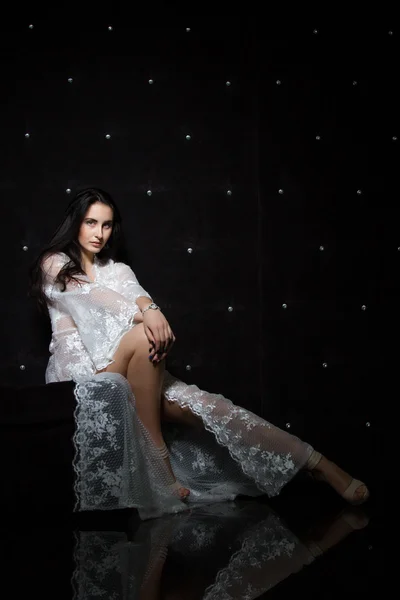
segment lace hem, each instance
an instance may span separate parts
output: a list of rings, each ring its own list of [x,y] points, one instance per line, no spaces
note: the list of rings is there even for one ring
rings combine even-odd
[[[280,429],[248,410],[236,405],[222,395],[210,393],[200,389],[195,385],[187,385],[167,372],[164,382],[163,393],[168,401],[176,402],[183,408],[187,407],[202,420],[206,430],[214,435],[217,443],[227,449],[231,458],[239,465],[243,473],[254,483],[261,492],[266,493],[271,497],[279,494],[283,486],[290,480],[304,467],[313,451],[312,447],[298,438]]]
[[[165,463],[146,429],[138,418],[135,409],[135,401],[128,381],[119,373],[102,373],[85,381],[81,381],[75,385],[74,394],[76,398],[74,443],[75,451],[73,466],[75,474],[74,489],[76,499],[74,511],[95,510],[108,510],[126,508],[137,508],[142,519],[157,517],[167,512],[176,513],[187,508],[171,490],[172,479]]]
[[[164,383],[164,393],[168,400],[178,402],[182,407],[187,406],[203,421],[204,429],[197,431],[189,427],[163,427],[164,438],[169,447],[171,464],[176,477],[191,492],[187,503],[192,507],[206,503],[232,500],[239,494],[255,496],[265,493],[271,496],[278,494],[281,489],[307,461],[312,448],[297,438],[281,430],[249,411],[236,405],[219,394],[211,394],[178,380],[168,374]],[[118,373],[103,372],[76,382],[74,392],[76,400],[73,468],[75,473],[74,491],[76,496],[75,511],[137,508],[142,519],[184,511],[187,507],[170,488],[173,478],[147,430],[137,416],[134,396],[128,380]]]

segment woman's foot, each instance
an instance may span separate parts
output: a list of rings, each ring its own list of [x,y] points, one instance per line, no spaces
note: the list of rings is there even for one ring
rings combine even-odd
[[[347,507],[321,528],[320,526],[311,529],[308,533],[305,542],[312,554],[316,557],[322,554],[345,539],[352,532],[362,529],[368,525],[369,521],[369,517],[359,509]]]
[[[182,486],[182,484],[176,480],[175,481],[172,485],[171,483],[170,489],[174,492],[176,491],[182,501],[186,501],[186,500],[190,494],[190,490]]]
[[[184,487],[177,481],[173,472],[171,464],[169,458],[169,453],[165,441],[162,446],[158,448],[159,451],[167,466],[170,473],[174,480],[174,481],[170,486],[171,491],[177,494],[181,500],[185,501],[190,494],[190,490]]]
[[[337,465],[318,453],[314,451],[309,460],[306,467],[315,479],[326,482],[331,485],[336,492],[352,505],[359,505],[365,502],[369,497],[369,493],[368,489],[364,483],[351,477],[349,474],[344,471]]]

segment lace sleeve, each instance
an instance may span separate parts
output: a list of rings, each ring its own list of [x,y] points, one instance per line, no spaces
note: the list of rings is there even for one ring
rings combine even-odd
[[[45,276],[45,294],[54,302],[61,312],[65,313],[73,319],[81,339],[89,354],[97,370],[101,370],[109,364],[123,334],[129,330],[134,324],[134,316],[139,310],[138,306],[114,289],[98,282],[91,282],[86,275],[77,275],[77,281],[70,280],[67,284],[66,290],[62,293],[60,285],[56,283],[56,276],[68,257],[59,254],[48,257],[43,263],[43,269]]]
[[[77,328],[72,318],[68,315],[63,315],[57,322],[57,326],[56,330],[53,334],[50,349],[52,353],[46,372],[46,382],[73,380],[78,381],[82,378],[95,373],[96,369],[88,351],[83,343]]]
[[[127,299],[135,303],[138,297],[144,296],[153,299],[150,295],[139,283],[135,274],[127,264],[123,263],[115,263],[116,274],[117,278],[117,291]]]

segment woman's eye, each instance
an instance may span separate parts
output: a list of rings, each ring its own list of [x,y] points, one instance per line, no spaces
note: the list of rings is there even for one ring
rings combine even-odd
[[[94,224],[94,221],[87,221],[87,224],[90,225]],[[104,226],[109,228],[113,226],[110,224],[105,224]]]

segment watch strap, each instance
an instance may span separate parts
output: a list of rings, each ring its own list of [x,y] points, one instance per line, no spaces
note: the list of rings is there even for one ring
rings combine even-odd
[[[158,305],[153,302],[152,302],[142,311],[142,316],[147,310],[151,309],[154,310],[158,310],[161,308]]]

